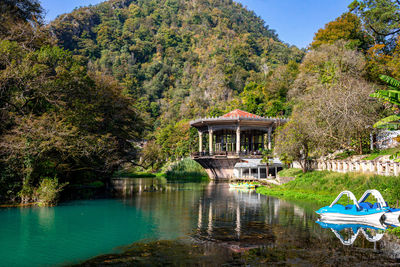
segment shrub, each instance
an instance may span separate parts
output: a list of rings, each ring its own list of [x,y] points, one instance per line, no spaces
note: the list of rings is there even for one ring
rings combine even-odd
[[[44,178],[40,183],[39,187],[37,188],[35,193],[37,202],[39,206],[53,206],[57,204],[58,200],[59,194],[62,190],[68,183],[60,184],[59,183],[57,178]]]
[[[176,180],[180,179],[185,180],[202,180],[207,178],[208,176],[206,172],[200,164],[199,164],[195,161],[189,158],[186,158],[172,165],[169,170],[166,171],[166,178],[169,180]]]

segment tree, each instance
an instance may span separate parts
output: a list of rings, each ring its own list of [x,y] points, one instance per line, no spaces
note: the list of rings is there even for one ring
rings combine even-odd
[[[319,156],[338,149],[353,149],[362,154],[373,124],[378,117],[379,104],[371,100],[366,105],[366,100],[374,90],[374,85],[364,78],[366,65],[363,54],[347,48],[347,43],[341,41],[331,45],[324,44],[308,53],[300,67],[300,72],[289,93],[295,102],[294,113],[297,121],[301,119],[301,123],[295,124],[296,134],[300,131],[301,135],[291,135],[294,136],[307,136],[306,140],[313,145],[308,147],[308,153],[312,156]]]
[[[0,11],[2,15],[0,21],[4,20],[7,16],[15,21],[38,22],[42,20],[42,16],[43,10],[38,0],[4,0],[0,2]]]
[[[286,163],[290,163],[296,160],[301,165],[303,172],[307,172],[310,168],[310,155],[314,147],[313,138],[311,137],[304,120],[305,120],[301,113],[294,112],[289,122],[286,123],[282,128],[278,128],[275,137],[275,141],[274,152],[278,155],[280,159],[285,161]]]
[[[311,48],[314,49],[318,48],[321,44],[334,44],[336,41],[341,40],[348,41],[347,45],[349,48],[366,50],[372,45],[373,41],[366,31],[363,30],[362,24],[360,19],[355,15],[351,13],[344,13],[339,17],[335,20],[326,24],[323,29],[319,29],[317,33],[315,34],[313,42],[311,44]]]
[[[142,167],[146,169],[150,168],[151,166],[151,172],[160,168],[164,160],[162,153],[161,148],[154,140],[150,140],[144,145],[143,150],[142,150],[140,155],[141,159],[140,162]]]
[[[44,177],[58,177],[61,183],[69,182],[71,184],[90,182],[94,179],[106,179],[122,162],[136,159],[137,153],[134,142],[140,139],[144,127],[140,116],[133,107],[133,100],[123,94],[123,90],[113,78],[97,73],[89,73],[79,58],[56,46],[44,46],[33,51],[29,48],[19,46],[16,41],[0,41],[0,49],[2,62],[0,66],[0,113],[5,119],[0,128],[0,194],[4,201],[19,196],[22,202],[33,200],[35,191]]]
[[[386,44],[389,50],[394,48],[396,40],[399,35],[400,29],[400,2],[396,0],[354,0],[349,6],[350,11],[356,14],[360,17],[368,32],[375,40],[375,44]]]

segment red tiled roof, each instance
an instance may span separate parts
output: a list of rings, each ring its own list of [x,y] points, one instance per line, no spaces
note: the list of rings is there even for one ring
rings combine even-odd
[[[221,117],[225,118],[236,117],[255,118],[262,118],[262,117],[248,112],[237,109],[234,110],[226,114],[221,116]]]

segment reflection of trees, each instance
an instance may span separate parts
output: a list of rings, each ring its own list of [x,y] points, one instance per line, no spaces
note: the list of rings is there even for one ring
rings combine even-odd
[[[330,230],[324,229],[315,223],[316,215],[313,210],[318,209],[301,203],[297,204],[271,197],[262,196],[253,191],[245,191],[229,190],[228,184],[217,184],[211,183],[206,185],[196,184],[165,184],[163,191],[149,192],[143,192],[124,199],[126,203],[136,207],[152,221],[160,239],[188,234],[193,246],[204,249],[204,255],[225,255],[229,258],[235,252],[240,252],[247,257],[243,264],[248,263],[272,262],[289,263],[294,259],[300,259],[301,263],[324,264],[328,261],[340,265],[344,258],[344,263],[350,264],[349,258],[354,256],[356,261],[370,259],[374,248],[372,243],[367,242],[363,234],[354,243],[356,247],[342,246]],[[364,248],[360,254],[359,248]],[[374,258],[372,262],[380,260]]]

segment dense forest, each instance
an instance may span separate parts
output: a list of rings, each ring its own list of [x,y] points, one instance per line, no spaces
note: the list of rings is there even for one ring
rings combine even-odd
[[[290,107],[286,102],[286,94],[290,80],[294,77],[304,52],[293,46],[288,46],[279,40],[277,34],[252,12],[245,9],[239,4],[229,0],[207,1],[160,0],[120,1],[112,0],[93,7],[80,8],[69,14],[62,15],[50,24],[50,30],[56,37],[60,46],[88,59],[88,66],[90,70],[113,76],[125,88],[125,92],[135,100],[135,106],[143,115],[148,126],[145,140],[152,141],[147,145],[146,162],[141,162],[146,167],[155,162],[155,168],[160,165],[156,156],[150,160],[150,155],[161,154],[160,160],[167,158],[174,159],[186,156],[194,146],[196,133],[190,134],[188,122],[191,118],[209,115],[218,115],[236,108],[242,108],[255,113],[268,116],[288,115]],[[271,71],[279,67],[273,78]]]
[[[48,24],[43,23],[43,11],[38,0],[6,0],[0,3],[0,120],[0,201],[38,202],[45,204],[55,203],[59,192],[64,189],[104,187],[111,175],[123,167],[132,166],[138,170],[157,171],[168,162],[188,156],[197,146],[197,133],[189,127],[189,120],[201,116],[217,116],[237,108],[259,115],[287,117],[292,120],[275,133],[275,153],[287,162],[298,160],[306,164],[309,159],[340,149],[362,154],[369,149],[369,135],[376,130],[371,126],[379,119],[398,112],[397,106],[377,101],[370,97],[375,90],[387,88],[380,76],[400,78],[398,36],[400,25],[398,16],[400,8],[397,1],[353,1],[348,11],[318,31],[308,49],[302,50],[284,43],[262,19],[232,0],[110,0],[94,6],[78,8],[69,14],[63,14]]]

